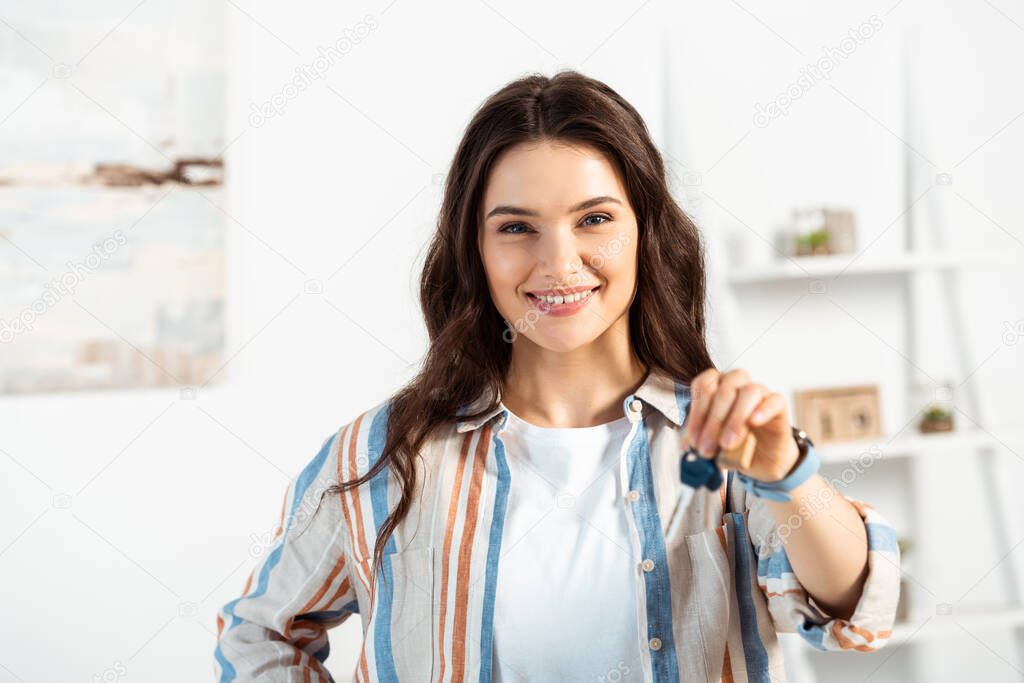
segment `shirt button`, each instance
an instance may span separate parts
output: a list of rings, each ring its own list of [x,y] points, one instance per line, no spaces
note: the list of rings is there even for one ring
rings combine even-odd
[[[638,490],[630,490],[627,495],[629,501],[635,502],[640,498]]]
[[[662,645],[662,641],[656,637],[649,640],[649,647],[653,650],[660,650]]]
[[[642,404],[640,400],[634,399],[629,405],[629,409],[634,412],[640,412],[642,408]]]
[[[653,570],[654,566],[654,561],[648,558],[644,560],[641,564],[643,570],[649,572]]]

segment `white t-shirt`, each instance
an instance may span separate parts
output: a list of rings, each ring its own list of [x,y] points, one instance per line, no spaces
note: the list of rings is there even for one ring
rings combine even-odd
[[[536,426],[511,413],[503,436],[511,479],[495,598],[493,679],[497,682],[544,681],[642,681],[642,658],[637,630],[636,559],[631,543],[620,482],[620,452],[631,426],[627,416],[598,426],[578,428],[549,428]]]

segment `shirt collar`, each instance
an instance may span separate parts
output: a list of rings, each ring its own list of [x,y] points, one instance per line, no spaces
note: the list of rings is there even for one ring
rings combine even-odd
[[[657,410],[676,426],[682,426],[685,420],[690,399],[689,385],[678,381],[658,371],[651,369],[641,386],[632,394],[626,398],[623,404],[627,416],[629,403],[634,399],[638,399]],[[474,401],[463,405],[458,411],[459,416],[480,410],[488,405],[492,396],[497,393],[497,407],[487,413],[472,419],[457,419],[456,424],[457,433],[476,429],[505,411],[500,402],[500,390],[485,389]]]

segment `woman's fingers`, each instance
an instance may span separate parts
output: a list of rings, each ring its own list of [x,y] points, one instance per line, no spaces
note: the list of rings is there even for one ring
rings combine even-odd
[[[698,435],[695,444],[703,456],[711,458],[715,456],[723,423],[731,410],[739,388],[748,383],[750,379],[746,369],[735,369],[722,374],[716,374],[713,390],[708,392],[709,380],[705,380],[698,388],[701,395],[696,407],[698,411],[697,420],[692,426],[692,433]]]
[[[739,388],[730,410],[723,423],[723,429],[718,442],[723,449],[734,449],[749,433],[749,419],[762,400],[769,392],[765,386],[755,383],[748,383]]]
[[[692,379],[690,386],[690,402],[686,424],[686,440],[688,446],[696,446],[705,420],[705,416],[718,384],[720,373],[714,368],[709,368]]]
[[[690,386],[690,402],[687,413],[684,436],[687,447],[695,447],[702,457],[717,460],[721,467],[741,471],[745,473],[757,472],[770,479],[782,477],[792,464],[792,458],[798,455],[795,443],[790,437],[788,410],[784,397],[761,384],[753,382],[745,369],[737,368],[721,374],[712,367],[694,377]]]
[[[719,457],[725,467],[743,470],[750,466],[756,445],[756,441],[749,429],[748,420],[768,391],[764,386],[754,383],[749,383],[742,386],[737,390],[729,412],[723,421],[722,429],[718,442],[722,450]]]
[[[768,422],[781,413],[785,413],[787,406],[785,398],[779,392],[770,392],[762,397],[760,404],[756,408],[750,420],[750,424],[754,426],[760,426]]]

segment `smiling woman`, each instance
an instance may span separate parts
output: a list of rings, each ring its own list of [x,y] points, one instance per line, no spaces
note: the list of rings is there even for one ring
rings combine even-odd
[[[535,143],[521,143],[501,154],[490,173],[482,205],[486,215],[480,226],[480,249],[494,305],[508,325],[521,332],[528,324],[534,328],[522,343],[565,351],[580,348],[615,327],[615,334],[624,336],[627,329],[627,313],[635,292],[638,223],[617,170],[602,153],[588,145],[543,140]],[[596,364],[608,351],[606,343],[588,346]]]
[[[242,596],[225,605],[218,618],[217,670],[221,680],[327,680],[328,629],[359,613],[364,637],[355,680],[504,681],[550,680],[747,681],[785,680],[776,632],[797,632],[818,649],[870,651],[888,642],[898,597],[899,559],[892,528],[870,506],[844,498],[816,474],[812,443],[795,441],[784,401],[737,368],[720,374],[710,359],[705,336],[703,249],[699,231],[669,194],[663,161],[636,109],[604,83],[567,70],[550,78],[533,74],[502,87],[477,110],[456,152],[421,278],[420,296],[430,342],[419,374],[397,393],[333,432],[286,493],[274,546],[254,570]],[[689,488],[680,481],[680,453],[690,443],[731,470],[714,487]],[[818,504],[807,518],[796,514],[810,496]]]

